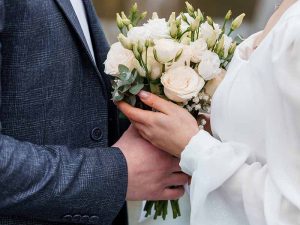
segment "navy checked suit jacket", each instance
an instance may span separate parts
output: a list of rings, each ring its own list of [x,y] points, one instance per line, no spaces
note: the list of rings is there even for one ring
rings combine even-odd
[[[110,85],[108,76],[104,74],[103,63],[109,48],[90,0],[83,0],[85,6],[95,54],[96,63],[92,58],[78,20],[69,0],[0,0],[0,4],[1,102],[0,167],[0,224],[14,225],[77,224],[127,224],[126,211],[124,207],[127,187],[127,167],[125,158],[119,149],[110,147],[118,137],[117,111],[110,100]]]

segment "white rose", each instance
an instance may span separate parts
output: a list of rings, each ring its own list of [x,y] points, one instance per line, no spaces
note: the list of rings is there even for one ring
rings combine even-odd
[[[220,66],[221,62],[218,55],[215,53],[208,50],[206,50],[203,54],[201,58],[201,61],[198,67],[198,73],[206,80],[210,80],[214,78],[215,76],[221,72]]]
[[[224,35],[224,57],[226,58],[228,56],[228,52],[231,45],[233,41],[232,38],[226,35]]]
[[[144,28],[148,30],[150,34],[150,38],[155,40],[156,39],[166,39],[171,38],[170,35],[170,29],[165,19],[149,19],[147,23],[143,25]]]
[[[201,60],[203,54],[207,49],[208,47],[206,42],[202,37],[194,42],[192,42],[190,46],[192,53],[191,61],[195,63],[199,63]]]
[[[171,39],[159,39],[161,40],[156,40],[154,41],[155,47],[154,45],[154,50],[156,53],[158,60],[162,63],[166,63],[171,61],[175,59],[178,54],[182,51],[183,51],[183,45]]]
[[[105,73],[111,75],[115,76],[119,75],[119,73],[118,68],[120,64],[122,64],[126,66],[131,70],[134,68],[134,62],[135,58],[133,53],[132,52],[132,51],[125,49],[120,42],[117,42],[112,45],[109,52],[108,53],[106,61],[104,62],[105,68]]]
[[[186,66],[190,66],[191,59],[192,55],[192,51],[190,46],[188,45],[182,45],[182,52],[178,59],[175,61],[170,62],[165,64],[165,70],[167,71],[171,69],[173,69],[179,67]]]
[[[201,24],[200,29],[200,31],[201,37],[205,39],[208,44],[210,46],[215,44],[222,32],[222,31],[219,27],[219,25],[214,23],[214,27],[213,27],[206,21],[205,23]]]
[[[198,94],[204,86],[205,82],[192,68],[187,66],[182,66],[184,67],[180,67],[173,69],[172,69],[163,74],[161,78],[161,83],[163,84],[164,88],[164,92],[167,97],[171,100],[180,103],[186,102],[187,101],[198,95]]]
[[[138,26],[140,27],[135,27],[131,28],[127,34],[127,37],[131,43],[137,43],[139,40],[143,46],[145,42],[145,41],[151,38],[151,32],[149,30],[142,26]]]

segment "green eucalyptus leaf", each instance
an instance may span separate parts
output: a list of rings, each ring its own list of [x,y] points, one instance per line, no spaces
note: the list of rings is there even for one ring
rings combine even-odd
[[[118,89],[124,85],[124,82],[123,81],[119,79],[119,80],[116,81],[115,85],[116,89]]]
[[[124,97],[123,93],[118,92],[120,91],[116,91],[113,93],[112,100],[114,101],[118,101],[116,102],[121,101],[125,98]]]
[[[128,80],[120,80],[118,83],[118,87],[117,85],[118,89],[120,89],[125,86],[130,85],[131,85],[132,82]]]
[[[129,68],[122,64],[121,63],[118,67],[119,72],[120,74],[123,73],[129,73],[127,72],[131,73],[130,72]]]
[[[132,79],[133,75],[132,76],[131,72],[124,72],[120,74],[120,79],[123,81],[128,81]]]
[[[137,76],[136,83],[139,84],[144,84],[145,78],[140,76]]]
[[[129,84],[124,86],[123,86],[119,89],[122,93],[126,93],[130,88],[131,90],[131,85]]]
[[[127,81],[131,84],[133,84],[138,76],[136,75],[138,74],[131,74],[131,76]]]
[[[136,95],[143,89],[144,85],[145,84],[136,84],[136,85],[130,88],[129,92],[134,95]]]
[[[136,104],[136,96],[132,95],[128,97],[125,99],[125,103],[126,102],[132,106],[135,106]]]

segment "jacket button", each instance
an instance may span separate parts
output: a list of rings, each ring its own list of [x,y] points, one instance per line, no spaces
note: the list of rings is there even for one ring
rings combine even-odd
[[[77,223],[80,222],[81,216],[82,215],[74,215],[72,221],[73,222]]]
[[[89,222],[89,216],[87,215],[85,215],[81,217],[80,222],[85,224]]]
[[[94,128],[91,132],[91,139],[95,141],[99,141],[102,140],[102,136],[103,136],[102,130],[98,127]]]
[[[99,222],[99,217],[97,216],[91,216],[89,220],[89,223],[95,224]]]
[[[63,221],[67,222],[71,222],[72,220],[72,216],[70,215],[66,215],[63,217]]]

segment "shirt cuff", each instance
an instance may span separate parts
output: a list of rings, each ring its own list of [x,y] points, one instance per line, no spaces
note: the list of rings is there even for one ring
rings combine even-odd
[[[212,136],[207,132],[204,130],[200,130],[190,141],[189,143],[184,150],[181,155],[181,159],[180,164],[182,171],[187,174],[192,175],[197,168],[198,167],[199,159],[202,155],[202,158],[207,150],[212,148],[213,147],[221,144],[221,142]]]

